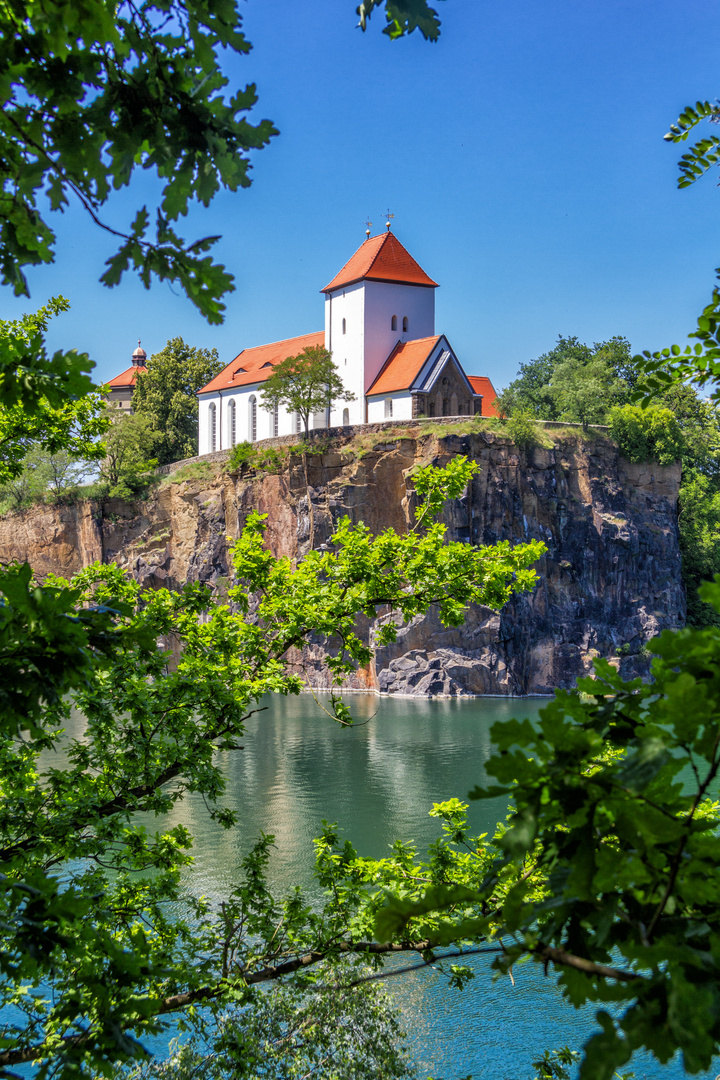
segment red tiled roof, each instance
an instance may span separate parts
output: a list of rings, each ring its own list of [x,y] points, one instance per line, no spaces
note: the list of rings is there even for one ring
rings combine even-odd
[[[367,392],[368,396],[406,390],[410,388],[433,350],[440,340],[440,335],[398,343],[391,353],[371,387]]]
[[[498,416],[499,414],[493,403],[498,396],[489,378],[480,376],[468,376],[468,379],[475,393],[483,396],[481,416]]]
[[[146,370],[146,368],[133,365],[107,383],[108,387],[115,388],[129,387],[134,385],[139,370]]]
[[[321,292],[328,292],[364,279],[377,280],[433,287],[437,287],[437,283],[430,278],[391,232],[367,239],[329,284]]]
[[[318,331],[313,333],[243,350],[212,380],[197,393],[201,394],[235,387],[237,388],[266,380],[272,372],[274,366],[287,357],[298,355],[306,348],[319,346],[323,347],[325,343],[324,331]]]

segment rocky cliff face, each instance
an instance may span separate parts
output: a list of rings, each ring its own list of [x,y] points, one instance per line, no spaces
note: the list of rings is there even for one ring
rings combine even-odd
[[[115,561],[148,587],[177,587],[188,581],[207,581],[222,597],[230,575],[228,548],[252,509],[268,514],[268,543],[275,554],[297,558],[327,541],[337,520],[345,515],[378,531],[388,526],[404,531],[411,516],[410,470],[418,463],[443,463],[456,454],[468,455],[481,466],[467,495],[446,508],[450,536],[480,544],[540,538],[549,550],[537,567],[539,582],[533,594],[514,599],[499,613],[473,607],[461,628],[444,628],[433,611],[404,628],[394,646],[378,649],[371,669],[356,673],[355,687],[403,694],[542,694],[573,685],[578,676],[590,671],[595,656],[612,657],[628,677],[648,670],[643,644],[661,629],[682,624],[685,613],[676,520],[679,466],[633,465],[621,459],[612,443],[599,436],[586,441],[577,433],[556,436],[554,447],[520,450],[494,433],[444,434],[439,426],[432,434],[419,435],[419,429],[364,429],[365,450],[360,457],[348,433],[333,442],[331,451],[305,459],[293,452],[281,471],[229,475],[218,462],[204,464],[194,480],[169,475],[147,501],[34,508],[0,520],[0,559],[27,559],[41,576],[51,571],[68,576],[94,560]],[[297,657],[315,686],[326,684],[320,644]]]

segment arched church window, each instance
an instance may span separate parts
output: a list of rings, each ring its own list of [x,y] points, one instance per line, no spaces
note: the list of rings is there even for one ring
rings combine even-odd
[[[458,401],[457,394],[453,393],[450,400],[450,415],[454,416],[458,415]]]
[[[396,331],[397,329],[397,315],[392,315],[391,320],[391,331]]]
[[[230,435],[230,444],[232,448],[236,445],[236,404],[235,399],[231,399],[228,406],[228,423]]]
[[[253,442],[257,440],[257,402],[256,398],[253,394],[249,400],[248,408],[249,412],[248,419],[248,423],[249,441]]]
[[[215,452],[217,448],[217,429],[216,408],[215,404],[211,402],[209,406],[209,423],[210,445],[210,452]]]
[[[343,426],[349,426],[349,409],[344,407],[343,411],[342,422]]]
[[[409,324],[408,317],[404,315],[402,325],[403,333],[407,333]]]
[[[385,418],[392,418],[393,414],[393,402],[392,398],[388,397],[384,401],[384,412]]]
[[[344,317],[342,320],[342,335],[346,334],[346,320]]]
[[[439,417],[440,416],[444,415],[443,410],[443,399],[442,392],[438,392],[436,396],[435,409],[435,415]]]

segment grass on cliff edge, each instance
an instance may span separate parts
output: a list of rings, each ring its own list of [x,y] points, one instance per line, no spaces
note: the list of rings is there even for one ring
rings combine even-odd
[[[549,429],[528,417],[519,416],[507,419],[495,417],[474,417],[462,418],[453,423],[441,424],[425,418],[410,422],[406,426],[398,425],[379,431],[358,431],[349,437],[341,433],[335,435],[315,434],[307,440],[300,437],[295,443],[265,446],[246,442],[240,443],[233,450],[224,466],[226,472],[253,472],[257,475],[280,472],[288,465],[290,458],[303,452],[310,457],[334,452],[358,461],[380,446],[409,439],[416,440],[490,432],[509,439],[517,448],[526,450],[536,446],[548,449],[569,438],[586,442],[605,437],[605,433],[598,430],[582,431],[579,425],[560,426]]]

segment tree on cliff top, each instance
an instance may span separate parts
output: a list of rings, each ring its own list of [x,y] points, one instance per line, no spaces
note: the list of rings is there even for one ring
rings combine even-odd
[[[620,336],[589,346],[574,336],[565,338],[561,336],[553,349],[537,358],[521,365],[519,376],[498,397],[498,410],[509,416],[522,412],[541,420],[580,422],[584,424],[606,422],[610,409],[629,400],[635,382],[636,374],[628,341]]]
[[[218,357],[217,351],[193,347],[186,344],[180,336],[168,341],[165,348],[151,356],[147,370],[139,372],[133,395],[132,404],[135,412],[147,418],[156,435],[153,457],[162,465],[196,455],[198,442],[198,410],[197,392],[225,367]]]
[[[355,401],[355,395],[343,388],[343,384],[330,352],[321,346],[306,347],[299,355],[286,358],[275,365],[272,373],[262,386],[260,394],[264,407],[270,410],[282,405],[301,418],[306,436],[309,430],[309,420],[313,414],[328,409],[334,401]]]

